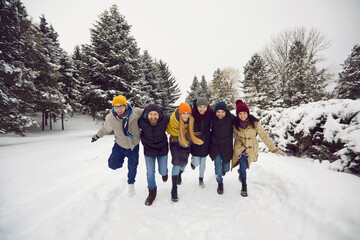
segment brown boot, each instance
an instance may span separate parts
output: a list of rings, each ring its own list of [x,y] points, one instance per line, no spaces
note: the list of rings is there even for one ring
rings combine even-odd
[[[157,192],[157,188],[155,188],[151,190],[149,188],[149,194],[145,202],[145,205],[148,206],[152,205],[152,204],[156,197]]]

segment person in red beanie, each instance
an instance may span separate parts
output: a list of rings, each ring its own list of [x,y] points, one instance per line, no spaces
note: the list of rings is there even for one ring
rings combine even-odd
[[[241,100],[236,100],[236,117],[235,122],[233,128],[236,135],[234,145],[234,149],[232,161],[232,165],[231,170],[239,164],[239,180],[242,184],[241,194],[244,198],[248,196],[247,190],[246,175],[246,171],[250,166],[251,163],[257,161],[258,155],[258,142],[256,136],[258,135],[265,144],[272,152],[282,156],[286,156],[286,154],[278,148],[275,145],[271,140],[258,119],[249,113],[249,109],[247,105]]]
[[[203,141],[195,136],[194,129],[194,119],[191,115],[191,110],[190,106],[186,103],[181,103],[178,109],[175,110],[171,116],[166,130],[170,137],[170,150],[172,158],[172,162],[173,166],[172,171],[172,184],[171,197],[172,201],[177,202],[178,200],[177,185],[181,185],[181,175],[185,168],[188,162],[188,158],[190,154],[190,146],[192,142],[199,145],[203,144]]]

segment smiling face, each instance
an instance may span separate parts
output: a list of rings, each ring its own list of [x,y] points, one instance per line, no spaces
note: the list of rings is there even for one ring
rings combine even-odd
[[[148,114],[148,119],[151,125],[154,126],[156,125],[159,119],[159,113],[156,111],[150,111]]]
[[[181,112],[181,117],[185,123],[189,118],[190,116],[190,113],[188,112],[183,112],[182,114]]]
[[[202,115],[206,112],[207,108],[207,106],[203,105],[201,105],[197,107],[198,110],[201,115]]]
[[[248,117],[248,113],[246,112],[240,112],[239,111],[238,116],[240,119],[240,120],[245,121]]]
[[[216,116],[220,119],[224,118],[226,114],[227,113],[223,110],[220,109],[216,111]]]
[[[113,106],[117,114],[120,115],[124,113],[126,109],[126,105],[120,104],[116,104]]]

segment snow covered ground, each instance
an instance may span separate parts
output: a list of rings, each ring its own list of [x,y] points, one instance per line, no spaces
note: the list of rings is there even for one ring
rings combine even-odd
[[[33,131],[25,137],[6,135],[0,137],[0,240],[21,239],[27,240],[130,239],[268,239],[360,239],[360,178],[350,174],[329,170],[329,164],[307,159],[291,157],[282,157],[269,153],[261,153],[258,162],[253,164],[248,172],[248,186],[249,198],[240,197],[240,187],[236,170],[227,174],[224,181],[224,194],[220,196],[216,193],[217,184],[215,179],[213,162],[208,157],[205,178],[206,189],[198,188],[198,170],[193,170],[188,166],[183,176],[183,182],[179,189],[179,202],[173,203],[170,199],[171,181],[163,183],[157,174],[158,196],[151,207],[143,205],[147,195],[146,171],[141,147],[136,187],[136,195],[131,198],[127,197],[127,167],[114,171],[107,167],[107,160],[113,144],[113,136],[107,136],[94,143],[90,143],[91,136],[96,133],[99,126],[86,116],[77,116],[68,120],[65,126],[65,131],[58,130],[57,122],[53,131]]]

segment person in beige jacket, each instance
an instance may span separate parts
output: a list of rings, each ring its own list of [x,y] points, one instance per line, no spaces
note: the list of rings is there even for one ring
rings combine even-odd
[[[132,197],[135,193],[134,183],[137,172],[137,168],[139,160],[139,152],[140,130],[138,124],[138,120],[142,115],[143,109],[134,108],[128,103],[126,97],[122,95],[119,95],[113,98],[112,105],[113,107],[110,113],[105,117],[105,121],[103,125],[93,137],[91,142],[95,142],[98,139],[112,132],[113,130],[115,137],[115,142],[110,156],[108,160],[108,167],[114,170],[122,167],[126,156],[128,160],[128,183],[129,189],[128,196]]]
[[[241,100],[236,100],[236,116],[235,123],[233,126],[234,132],[236,136],[234,144],[234,149],[232,161],[232,165],[231,170],[239,164],[239,180],[242,184],[241,194],[243,197],[247,197],[246,169],[249,168],[251,163],[257,161],[258,155],[258,147],[257,134],[261,139],[270,150],[272,152],[282,156],[287,156],[283,151],[279,150],[271,140],[258,119],[249,113],[249,109],[247,105]]]

